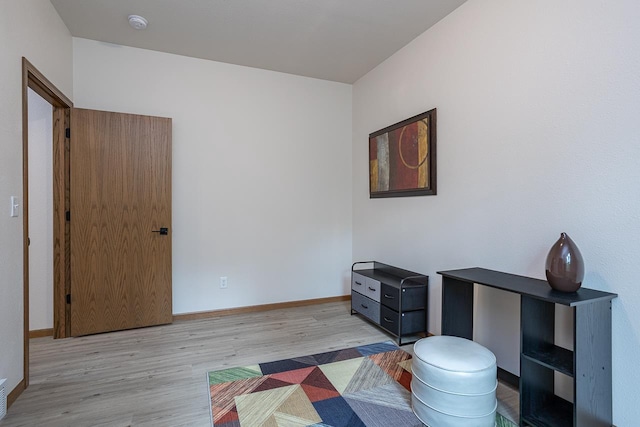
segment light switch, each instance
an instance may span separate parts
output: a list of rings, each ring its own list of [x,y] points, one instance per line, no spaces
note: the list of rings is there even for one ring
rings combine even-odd
[[[17,197],[13,196],[10,197],[11,209],[11,217],[18,217],[19,215],[19,206],[20,208],[19,200]]]

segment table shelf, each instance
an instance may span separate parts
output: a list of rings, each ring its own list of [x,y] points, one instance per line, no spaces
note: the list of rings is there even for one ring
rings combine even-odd
[[[558,346],[552,345],[548,349],[542,350],[535,350],[523,351],[523,356],[532,361],[546,367],[562,373],[573,378],[574,374],[573,359],[573,352]]]
[[[523,424],[534,427],[568,427],[573,426],[573,404],[557,396],[553,396],[541,410],[534,414],[530,414],[522,417]]]
[[[573,293],[563,293],[552,289],[546,281],[480,268],[465,269],[437,272],[442,275],[442,334],[473,339],[473,318],[474,284],[491,287],[520,295],[521,308],[520,329],[520,407],[522,424],[533,426],[577,426],[581,427],[612,426],[612,405],[611,300],[618,295],[584,287]],[[574,323],[573,327],[574,347],[573,351],[555,345],[555,305],[569,306],[573,311]],[[554,394],[554,372],[559,372],[570,377],[573,383],[574,403],[567,402]]]

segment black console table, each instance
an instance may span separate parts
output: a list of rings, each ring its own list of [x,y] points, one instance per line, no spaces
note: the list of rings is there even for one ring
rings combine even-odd
[[[442,275],[442,334],[473,339],[473,283],[516,293],[521,295],[520,384],[520,426],[575,426],[584,427],[612,425],[612,398],[611,301],[616,294],[581,287],[576,293],[564,293],[552,290],[547,281],[479,268],[463,269],[437,272]],[[574,351],[554,345],[555,304],[573,307],[574,325]],[[572,378],[574,391],[574,404],[554,395],[554,371],[560,372]]]
[[[354,262],[352,269],[351,314],[359,313],[397,337],[398,345],[412,343],[425,336],[427,332],[428,276],[423,275],[374,261]],[[373,269],[355,269],[363,264],[373,264]],[[410,340],[403,343],[403,338]]]

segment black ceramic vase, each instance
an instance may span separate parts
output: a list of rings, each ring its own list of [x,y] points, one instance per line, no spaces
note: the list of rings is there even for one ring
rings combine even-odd
[[[566,233],[563,232],[557,242],[551,248],[546,259],[545,271],[548,282],[553,289],[563,292],[576,292],[580,287],[584,278],[584,264],[582,256],[578,248]]]

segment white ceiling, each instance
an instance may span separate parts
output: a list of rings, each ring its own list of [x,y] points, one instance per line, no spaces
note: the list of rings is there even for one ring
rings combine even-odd
[[[73,36],[123,45],[248,66],[340,82],[353,83],[467,0],[50,0]],[[143,15],[150,24],[145,31],[137,31],[129,27],[127,17],[131,14]]]

